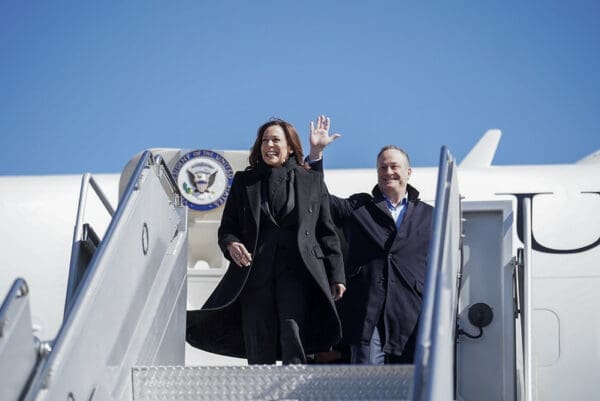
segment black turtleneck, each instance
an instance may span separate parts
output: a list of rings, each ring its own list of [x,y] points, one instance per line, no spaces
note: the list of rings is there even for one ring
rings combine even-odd
[[[273,167],[261,161],[258,164],[258,171],[262,176],[263,182],[267,184],[268,203],[272,214],[274,218],[278,219],[290,212],[295,207],[294,194],[294,169],[298,164],[293,156],[287,159],[281,166]]]

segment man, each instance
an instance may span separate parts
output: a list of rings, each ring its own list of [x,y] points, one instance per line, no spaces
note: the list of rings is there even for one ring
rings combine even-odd
[[[382,148],[377,157],[377,173],[378,181],[371,194],[363,193],[355,194],[346,199],[330,196],[330,204],[334,222],[342,228],[348,247],[345,263],[347,283],[348,288],[340,306],[344,338],[344,342],[350,345],[352,363],[361,364],[409,363],[413,362],[417,330],[417,325],[421,309],[427,262],[433,207],[419,200],[419,192],[408,183],[411,173],[408,155],[401,149],[392,145]],[[322,171],[322,153],[324,148],[337,138],[339,134],[329,135],[330,119],[319,115],[316,124],[310,123],[310,152],[309,161],[313,170]]]

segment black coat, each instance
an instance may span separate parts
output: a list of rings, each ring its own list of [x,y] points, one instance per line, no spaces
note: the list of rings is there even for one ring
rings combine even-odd
[[[384,340],[384,352],[400,356],[409,338],[416,335],[417,325],[421,309],[426,274],[433,207],[418,199],[419,193],[413,186],[407,185],[408,198],[407,209],[402,223],[398,231],[381,192],[376,185],[371,194],[362,193],[343,199],[330,195],[332,215],[336,224],[342,228],[348,248],[345,258],[346,277],[348,281],[347,290],[341,302],[340,312],[344,335],[344,343],[351,344],[368,343],[381,314],[385,327]],[[322,162],[317,162],[311,166],[318,171],[322,170]]]
[[[236,172],[225,207],[218,233],[220,246],[226,258],[231,261],[227,271],[200,311],[188,311],[187,326],[187,341],[193,346],[214,353],[242,358],[246,357],[240,318],[239,296],[252,270],[252,266],[241,268],[234,263],[225,246],[233,241],[242,242],[252,255],[256,249],[260,222],[261,185],[265,185],[255,170]],[[331,217],[328,194],[321,174],[296,167],[294,186],[296,212],[298,217],[297,244],[302,263],[307,269],[320,290],[318,296],[310,300],[313,306],[304,347],[307,353],[326,350],[341,339],[341,326],[331,294],[330,285],[334,283],[345,283],[344,270],[339,240]]]

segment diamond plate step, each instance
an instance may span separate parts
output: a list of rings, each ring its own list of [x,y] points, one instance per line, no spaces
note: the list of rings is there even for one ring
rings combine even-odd
[[[133,390],[133,399],[137,401],[203,401],[306,400],[334,400],[338,401],[379,400],[409,400],[415,367],[406,365],[367,366],[349,365],[253,365],[249,366],[188,367],[136,367],[132,368]]]

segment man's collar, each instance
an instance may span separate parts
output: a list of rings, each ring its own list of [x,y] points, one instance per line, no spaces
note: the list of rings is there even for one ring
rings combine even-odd
[[[397,205],[394,205],[391,200],[386,194],[382,192],[382,195],[387,204],[388,208],[392,209],[396,209],[402,205],[406,205],[408,201],[408,192],[405,192],[405,194]]]
[[[415,188],[409,184],[407,184],[406,192],[405,193],[405,197],[407,197],[407,201],[417,201],[419,198],[419,191]],[[375,199],[376,202],[383,201],[385,200],[383,192],[380,190],[378,185],[375,185],[372,191],[372,194]]]

